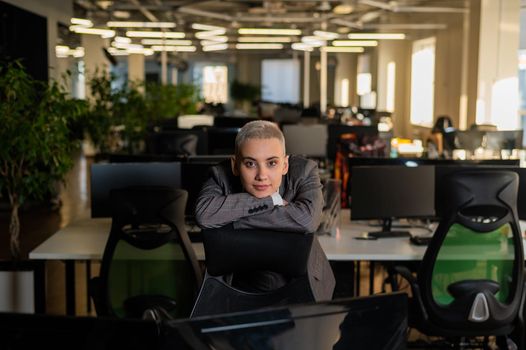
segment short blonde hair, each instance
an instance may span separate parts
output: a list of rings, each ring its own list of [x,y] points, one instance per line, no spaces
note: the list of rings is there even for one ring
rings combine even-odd
[[[284,136],[282,132],[276,124],[272,122],[264,120],[257,120],[246,123],[239,131],[236,137],[235,142],[235,156],[238,160],[241,154],[241,149],[244,143],[249,139],[268,139],[275,138],[279,140],[283,147],[283,153],[286,154],[285,145],[285,140]]]

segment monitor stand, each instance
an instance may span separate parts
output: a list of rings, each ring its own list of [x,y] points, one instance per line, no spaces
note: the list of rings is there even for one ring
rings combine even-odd
[[[392,226],[392,219],[390,218],[386,218],[388,219],[383,219],[382,227],[382,231],[378,231],[368,232],[368,236],[370,237],[379,238],[386,238],[407,237],[411,237],[411,235],[409,231],[395,231],[391,230]]]

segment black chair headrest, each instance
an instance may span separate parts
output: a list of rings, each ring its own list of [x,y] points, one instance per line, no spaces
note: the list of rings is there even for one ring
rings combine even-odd
[[[206,258],[206,265],[208,273],[213,276],[217,276],[229,274],[264,270],[277,272],[289,277],[301,276],[307,272],[307,264],[313,240],[313,233],[308,234],[257,229],[234,230],[232,224],[216,229],[209,229],[203,230],[203,240]]]

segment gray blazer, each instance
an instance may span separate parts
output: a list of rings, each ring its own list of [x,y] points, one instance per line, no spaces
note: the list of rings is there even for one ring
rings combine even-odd
[[[314,161],[291,155],[289,159],[289,171],[284,177],[279,191],[284,200],[289,204],[285,206],[274,206],[271,197],[257,198],[243,191],[239,178],[233,175],[229,161],[225,161],[212,168],[210,178],[205,182],[196,202],[196,220],[201,228],[217,228],[233,222],[234,229],[243,229],[258,228],[297,232],[314,232],[319,227],[323,205],[322,186],[320,180],[317,165]],[[326,257],[315,236],[308,262],[308,272],[312,290],[316,300],[328,300],[332,298],[335,282],[334,275]]]

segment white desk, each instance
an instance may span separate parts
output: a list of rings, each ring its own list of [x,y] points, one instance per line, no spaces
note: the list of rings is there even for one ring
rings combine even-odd
[[[341,217],[341,226],[335,236],[318,236],[321,245],[329,260],[340,261],[373,260],[379,261],[406,260],[421,260],[426,248],[409,244],[408,238],[394,238],[374,240],[357,240],[352,238],[364,232],[376,230],[374,228],[362,223],[351,223],[348,210],[342,210]],[[111,218],[99,218],[97,219],[86,219],[75,222],[57,232],[29,253],[29,259],[56,260],[101,260],[105,245],[110,232]],[[202,243],[193,243],[192,245],[199,260],[205,260],[204,250]],[[426,234],[424,229],[410,229],[413,234]]]
[[[37,260],[63,260],[66,265],[66,309],[68,314],[74,314],[75,306],[75,278],[74,261],[96,261],[101,260],[107,239],[110,231],[111,219],[105,218],[98,219],[86,219],[75,222],[57,232],[29,253],[29,258]],[[390,238],[374,240],[356,240],[355,237],[366,231],[374,231],[378,229],[362,223],[351,222],[349,210],[342,210],[340,228],[334,236],[318,236],[320,244],[329,260],[334,261],[413,261],[421,260],[426,250],[426,246],[411,245],[408,238]],[[192,245],[198,259],[202,261],[205,259],[204,249],[202,243],[193,243]],[[424,229],[415,228],[410,230],[412,234],[423,235],[430,234]],[[521,222],[521,231],[524,232],[526,228],[526,222]]]

